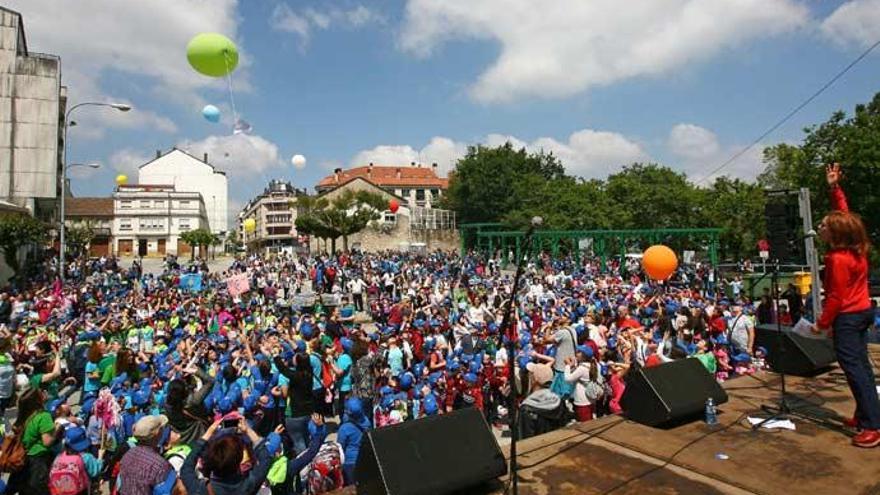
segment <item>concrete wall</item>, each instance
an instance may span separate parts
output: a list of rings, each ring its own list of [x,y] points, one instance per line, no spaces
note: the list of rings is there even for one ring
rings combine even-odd
[[[19,205],[33,208],[33,198],[57,198],[61,135],[60,60],[54,56],[38,54],[25,55],[20,30],[20,17],[13,13],[0,10],[0,195]]]
[[[176,149],[140,167],[138,178],[138,184],[152,184],[173,185],[178,192],[197,192],[201,193],[205,206],[211,231],[216,234],[228,231],[227,214],[228,190],[228,182],[225,174],[218,172],[212,166],[181,151]]]

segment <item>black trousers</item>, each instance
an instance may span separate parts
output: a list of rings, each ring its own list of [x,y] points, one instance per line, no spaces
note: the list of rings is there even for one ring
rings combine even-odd
[[[868,329],[873,322],[873,310],[868,310],[860,312],[839,314],[835,319],[832,326],[834,331],[833,342],[839,364],[843,370],[857,406],[855,416],[861,428],[871,430],[880,430],[880,403],[877,392],[872,364],[869,359],[867,347],[868,339]]]

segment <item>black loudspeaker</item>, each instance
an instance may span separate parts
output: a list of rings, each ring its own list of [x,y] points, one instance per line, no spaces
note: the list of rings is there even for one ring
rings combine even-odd
[[[627,374],[625,390],[621,400],[621,405],[626,416],[633,421],[650,426],[658,426],[690,419],[705,411],[706,402],[710,396],[716,405],[727,403],[728,395],[698,359],[688,358],[670,362],[657,366],[632,370]]]
[[[358,494],[420,495],[442,494],[464,489],[502,476],[507,473],[506,461],[488,424],[480,411],[474,408],[465,408],[446,415],[433,416],[388,427],[367,431],[359,451],[355,472]]]
[[[801,233],[803,228],[799,210],[798,197],[795,191],[766,191],[765,220],[767,235],[770,246],[770,258],[785,263],[796,263],[801,265],[805,260],[804,244]]]
[[[784,357],[779,348],[780,341],[776,324],[757,325],[755,332],[755,345],[763,347],[767,350],[767,361],[773,371],[799,376],[812,376],[826,369],[836,362],[836,354],[831,340],[826,338],[810,338],[794,333],[790,327],[783,326],[782,338],[785,349]]]

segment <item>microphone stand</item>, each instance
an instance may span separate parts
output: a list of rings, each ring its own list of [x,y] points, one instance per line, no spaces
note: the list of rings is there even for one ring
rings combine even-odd
[[[815,423],[819,425],[833,430],[842,431],[840,428],[821,417],[817,417],[815,413],[810,413],[802,410],[804,406],[792,408],[788,402],[788,395],[786,389],[786,369],[787,355],[782,325],[779,316],[779,259],[774,259],[771,268],[771,289],[776,322],[777,356],[778,367],[776,365],[781,381],[781,394],[779,402],[773,405],[764,404],[759,407],[771,416],[752,426],[752,431],[758,430],[770,421],[785,420],[795,417]],[[815,231],[810,231],[803,237],[810,237],[815,236]]]
[[[792,414],[792,410],[789,406],[787,401],[786,382],[786,358],[785,341],[778,308],[779,288],[778,282],[779,274],[779,259],[774,259],[771,268],[771,286],[773,310],[775,315],[776,323],[776,334],[778,353],[778,360],[779,364],[778,369],[781,379],[781,397],[778,405],[771,406],[762,404],[761,409],[771,415],[765,419],[752,426],[752,430],[758,430],[770,421],[787,419]]]
[[[509,397],[508,419],[511,435],[509,469],[512,485],[512,495],[518,495],[518,475],[517,452],[516,448],[518,435],[518,416],[517,387],[515,371],[515,362],[516,342],[514,338],[515,332],[510,327],[512,313],[516,303],[520,280],[523,272],[525,261],[530,258],[533,234],[536,227],[542,223],[542,219],[535,216],[525,234],[524,245],[524,250],[517,260],[517,267],[511,292],[511,297],[504,313],[501,327],[508,336],[507,351],[509,384],[510,388]]]

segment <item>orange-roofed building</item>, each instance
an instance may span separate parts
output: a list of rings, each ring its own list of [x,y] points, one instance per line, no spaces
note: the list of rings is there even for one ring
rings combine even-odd
[[[448,188],[449,179],[438,176],[436,163],[429,167],[419,165],[413,162],[410,166],[384,166],[372,164],[346,169],[337,168],[334,173],[321,179],[316,186],[316,191],[321,194],[337,189],[357,179],[365,180],[390,193],[405,199],[408,204],[403,206],[413,207],[436,208],[439,200]]]

